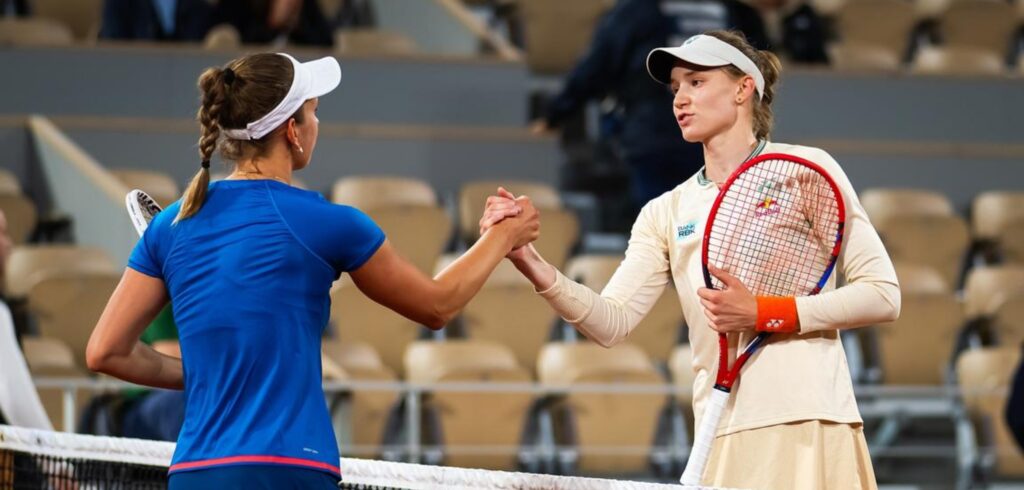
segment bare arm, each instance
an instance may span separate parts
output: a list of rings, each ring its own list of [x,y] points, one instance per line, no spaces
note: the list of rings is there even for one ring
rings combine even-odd
[[[128,268],[107,304],[90,338],[86,353],[87,364],[91,370],[108,374],[133,383],[162,388],[183,389],[183,372],[181,360],[158,352],[151,347],[139,341],[141,334],[168,301],[166,290],[163,281]]]
[[[457,315],[480,289],[493,271],[512,248],[521,246],[535,239],[539,231],[539,223],[536,210],[526,202],[520,216],[506,220],[486,233],[465,253],[432,279],[428,277],[399,255],[387,240],[366,263],[350,274],[357,287],[371,299],[415,321],[434,329],[441,328]]]

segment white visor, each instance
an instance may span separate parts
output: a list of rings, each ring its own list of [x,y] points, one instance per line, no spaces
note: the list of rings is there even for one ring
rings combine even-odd
[[[290,55],[283,53],[277,53],[291,61],[294,68],[294,76],[288,92],[278,105],[265,115],[255,121],[248,123],[244,129],[224,129],[223,132],[227,138],[242,140],[257,140],[268,134],[290,118],[299,110],[305,101],[322,96],[332,91],[339,85],[341,78],[341,69],[337,60],[330,56],[304,63],[300,63]]]
[[[738,49],[731,45],[715,37],[701,34],[690,37],[680,47],[662,48],[653,49],[649,54],[646,63],[649,74],[656,80],[664,84],[671,84],[671,71],[678,60],[694,65],[705,67],[717,67],[733,65],[754,79],[759,97],[763,97],[765,82],[762,74],[755,63]]]

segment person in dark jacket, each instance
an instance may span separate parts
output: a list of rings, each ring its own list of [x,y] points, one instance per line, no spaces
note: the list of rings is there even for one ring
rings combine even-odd
[[[206,0],[106,0],[103,9],[101,30],[99,35],[100,39],[129,40],[182,41],[202,41],[211,26],[212,8]]]
[[[541,120],[533,123],[533,131],[540,132],[557,127],[584,107],[587,102],[609,96],[615,98],[621,119],[617,133],[610,135],[617,139],[621,157],[629,167],[632,177],[631,190],[634,210],[638,211],[646,202],[673,188],[697,172],[704,165],[701,145],[683,142],[671,111],[672,96],[664,87],[651,81],[645,67],[647,53],[660,46],[679,44],[681,40],[710,29],[735,29],[744,33],[752,44],[760,49],[768,48],[764,27],[756,10],[736,0],[619,0],[600,21],[589,49],[568,76],[560,93],[549,103]]]
[[[1018,367],[1010,388],[1010,392],[1005,414],[1008,427],[1022,450],[1024,450],[1024,355],[1022,355],[1022,361]]]
[[[244,44],[281,44],[286,41],[290,44],[327,47],[333,46],[333,32],[330,24],[325,17],[316,0],[219,0],[214,16],[217,24],[228,23],[236,28]]]

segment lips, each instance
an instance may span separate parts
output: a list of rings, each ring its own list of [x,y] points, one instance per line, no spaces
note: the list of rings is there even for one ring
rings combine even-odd
[[[692,114],[682,114],[678,116],[677,117],[677,121],[680,126],[683,126],[687,124],[691,121],[692,121],[694,115]]]

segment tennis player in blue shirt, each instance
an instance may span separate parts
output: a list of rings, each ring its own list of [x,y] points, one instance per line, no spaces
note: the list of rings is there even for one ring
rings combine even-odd
[[[341,70],[333,57],[302,63],[285,54],[254,54],[205,71],[198,81],[203,100],[199,111],[201,168],[180,200],[156,216],[131,255],[127,268],[92,334],[86,356],[90,368],[137,384],[186,390],[186,413],[169,474],[170,489],[336,489],[339,481],[339,455],[321,385],[320,341],[329,316],[329,287],[343,273],[349,273],[363,294],[430,328],[441,328],[464,307],[510,250],[535,240],[539,233],[538,213],[525,197],[508,210],[510,217],[484,234],[472,248],[432,280],[395,253],[379,227],[360,210],[327,202],[318,194],[289,186],[293,172],[308,165],[318,137],[317,100],[340,84]],[[162,355],[139,341],[140,334],[170,299],[179,330],[182,359]],[[235,166],[228,179],[210,184],[209,162],[215,151]]]

